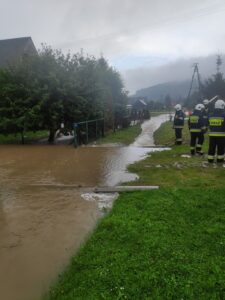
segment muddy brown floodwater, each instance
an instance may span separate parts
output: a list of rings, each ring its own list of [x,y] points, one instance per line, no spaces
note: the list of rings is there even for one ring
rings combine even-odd
[[[0,283],[0,299],[9,300],[30,300],[40,299],[42,293],[48,290],[50,283],[54,281],[69,261],[71,257],[93,228],[100,215],[100,210],[103,206],[104,201],[110,201],[106,196],[102,195],[98,198],[87,195],[82,197],[77,189],[68,187],[68,185],[80,185],[86,187],[91,187],[99,185],[115,185],[121,182],[135,179],[137,175],[126,172],[126,166],[133,162],[144,158],[149,152],[158,150],[147,148],[154,145],[153,138],[153,133],[169,116],[162,115],[144,123],[142,133],[130,147],[82,147],[75,149],[71,146],[0,146]],[[96,201],[85,201],[91,199]]]

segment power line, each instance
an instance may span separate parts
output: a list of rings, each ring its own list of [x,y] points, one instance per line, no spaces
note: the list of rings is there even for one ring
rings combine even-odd
[[[197,78],[198,88],[198,92],[201,96],[202,92],[202,86],[201,82],[200,75],[198,67],[198,63],[194,63],[193,68],[194,68],[191,81],[190,88],[188,93],[187,100],[189,100],[193,87],[193,82],[194,84],[195,75]]]

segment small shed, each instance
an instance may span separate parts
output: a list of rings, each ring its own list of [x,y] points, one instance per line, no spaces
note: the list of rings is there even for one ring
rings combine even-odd
[[[147,100],[144,98],[138,98],[135,102],[133,106],[132,113],[134,119],[139,120],[149,119],[150,115],[147,103],[145,101]]]
[[[16,38],[10,39],[0,40],[0,68],[5,68],[16,63],[24,57],[24,56],[33,55],[37,54],[37,51],[31,37],[22,37],[20,38]]]
[[[135,102],[133,106],[134,109],[139,110],[143,110],[147,109],[147,105],[144,98],[138,98]]]

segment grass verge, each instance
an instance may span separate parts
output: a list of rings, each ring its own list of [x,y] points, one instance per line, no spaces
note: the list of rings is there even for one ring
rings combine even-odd
[[[202,156],[188,157],[185,156],[190,154],[189,149],[189,133],[186,125],[183,133],[184,143],[182,146],[173,146],[170,151],[156,152],[151,154],[148,158],[144,160],[129,166],[129,171],[136,173],[140,176],[139,180],[131,183],[134,185],[138,184],[143,185],[158,185],[161,187],[172,187],[176,186],[176,188],[193,187],[200,187],[205,188],[210,186],[213,187],[224,187],[224,181],[225,177],[224,174],[225,170],[222,165],[208,165],[206,155]],[[170,146],[174,144],[174,132],[171,128],[171,123],[166,121],[155,133],[155,140],[156,144]],[[203,150],[207,153],[208,145],[208,138],[206,134]]]
[[[125,193],[116,202],[112,212],[102,221],[93,235],[81,250],[78,256],[74,256],[69,267],[52,290],[47,299],[56,300],[91,299],[223,299],[225,276],[224,270],[225,264],[224,250],[225,242],[224,232],[225,228],[224,219],[225,215],[224,206],[224,200],[225,190],[207,190],[204,194],[200,188],[193,191],[168,189],[166,190]]]
[[[141,133],[141,124],[136,124],[136,125],[128,127],[129,128],[119,130],[114,133],[115,132],[110,133],[103,138],[98,140],[97,143],[99,144],[118,143],[124,144],[127,145],[133,142],[136,137]]]
[[[205,159],[201,157],[185,158],[180,155],[189,153],[188,140],[188,132],[185,128],[185,134],[186,145],[174,147],[169,151],[158,152],[153,154],[145,160],[133,165],[129,168],[140,175],[139,184],[158,184],[163,187],[159,190],[123,193],[115,203],[113,209],[99,224],[94,233],[88,241],[80,250],[77,256],[73,257],[67,270],[62,274],[45,299],[52,300],[97,299],[202,299],[225,299],[225,221],[225,202],[224,169],[220,167],[203,167]],[[155,134],[156,143],[171,145],[174,139],[174,133],[171,129],[170,123],[165,123]]]
[[[28,143],[31,142],[36,141],[39,139],[43,138],[48,137],[48,131],[44,130],[35,132],[30,131],[25,133],[25,143],[28,142]],[[0,144],[20,144],[21,142],[21,135],[19,134],[12,134],[6,135],[0,134]]]

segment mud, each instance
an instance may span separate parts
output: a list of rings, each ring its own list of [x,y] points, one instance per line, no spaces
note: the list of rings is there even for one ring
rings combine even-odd
[[[158,116],[143,124],[143,132],[130,147],[83,147],[75,149],[71,146],[47,146],[43,145],[23,146],[0,146],[0,240],[0,299],[9,300],[31,300],[40,299],[40,295],[48,289],[51,282],[53,282],[68,263],[71,256],[78,248],[94,227],[98,218],[102,215],[102,210],[111,208],[113,199],[102,195],[97,198],[87,194],[81,196],[77,190],[72,188],[63,188],[63,185],[91,186],[104,185],[112,186],[122,182],[137,178],[136,174],[129,174],[126,170],[127,165],[143,158],[150,152],[160,150],[156,148],[146,148],[154,145],[153,138],[153,132],[168,116]]]

